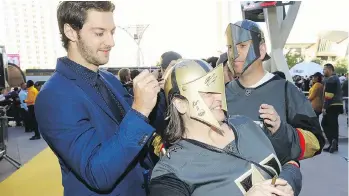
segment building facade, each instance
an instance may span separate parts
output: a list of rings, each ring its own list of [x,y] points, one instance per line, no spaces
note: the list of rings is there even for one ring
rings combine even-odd
[[[305,61],[311,61],[317,59],[324,61],[333,63],[338,60],[344,58],[348,57],[349,47],[349,41],[348,36],[349,38],[348,32],[342,31],[327,31],[319,34],[317,42],[313,43],[286,43],[284,50],[284,54],[290,53],[295,54],[302,56]]]
[[[8,54],[20,54],[20,64],[22,70],[33,68],[51,68],[54,63],[57,55],[56,47],[59,42],[57,44],[57,24],[51,21],[56,21],[55,11],[56,7],[51,5],[54,3],[58,5],[58,1],[54,0],[53,1],[39,0],[24,1],[14,0],[0,0],[0,44],[5,46]]]

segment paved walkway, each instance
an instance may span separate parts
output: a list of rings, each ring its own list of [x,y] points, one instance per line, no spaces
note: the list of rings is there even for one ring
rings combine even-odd
[[[7,146],[7,152],[8,156],[9,156],[15,160],[23,164],[27,162],[40,152],[47,147],[47,146],[46,142],[42,139],[38,140],[29,140],[30,137],[34,135],[34,133],[26,133],[24,132],[24,128],[20,127],[12,127],[8,129],[9,139]],[[5,160],[3,159],[0,163],[0,182],[7,178],[10,175],[15,171],[16,171],[16,168],[14,167],[9,163]]]

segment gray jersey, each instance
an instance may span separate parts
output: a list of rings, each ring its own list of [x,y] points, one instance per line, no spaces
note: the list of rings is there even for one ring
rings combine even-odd
[[[185,140],[182,140],[169,149],[169,158],[165,156],[161,158],[153,170],[151,184],[151,195],[179,195],[208,196],[232,195],[236,196],[245,194],[251,187],[253,183],[260,180],[261,176],[266,179],[272,178],[266,172],[257,167],[252,163],[230,155],[213,151]],[[233,116],[228,120],[228,124],[233,128],[236,137],[235,141],[236,147],[236,151],[240,156],[258,163],[266,168],[273,173],[279,173],[282,169],[279,161],[276,156],[272,146],[269,140],[261,129],[247,117],[239,116]],[[185,184],[182,188],[186,190],[188,194],[181,194],[185,191],[180,191],[174,194],[164,193],[152,187],[155,184],[165,184],[166,178],[176,178]],[[177,183],[172,183],[168,189],[178,187]]]
[[[226,95],[228,110],[228,115],[243,115],[249,117],[255,122],[263,127],[266,135],[268,136],[273,145],[277,155],[282,164],[292,160],[307,158],[320,153],[324,144],[324,140],[319,122],[314,112],[310,103],[302,93],[298,91],[297,87],[286,81],[275,75],[275,77],[255,88],[245,88],[240,84],[238,80],[233,81],[226,85]],[[263,125],[259,112],[260,104],[268,104],[273,106],[280,117],[281,123],[279,130],[273,135]]]

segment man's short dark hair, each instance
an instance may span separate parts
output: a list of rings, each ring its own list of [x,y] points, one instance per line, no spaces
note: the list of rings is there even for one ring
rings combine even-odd
[[[172,51],[168,51],[168,52],[163,53],[161,56],[162,61],[160,65],[163,70],[164,71],[165,71],[172,61],[175,60],[175,61],[182,58],[182,56],[176,52]]]
[[[27,86],[28,88],[32,86],[34,86],[34,82],[32,80],[28,80],[27,82]]]
[[[135,77],[139,75],[140,71],[136,69],[134,70],[132,70],[130,76],[131,74],[131,76],[132,81]]]
[[[323,66],[326,67],[330,69],[334,72],[335,71],[334,66],[330,63],[328,63]]]
[[[82,29],[87,17],[87,11],[90,10],[94,10],[104,12],[113,12],[115,8],[114,4],[112,2],[108,1],[64,1],[59,4],[57,11],[57,17],[59,29],[61,35],[61,39],[63,46],[66,50],[68,49],[69,39],[64,33],[64,24],[69,24],[74,30],[78,31]]]

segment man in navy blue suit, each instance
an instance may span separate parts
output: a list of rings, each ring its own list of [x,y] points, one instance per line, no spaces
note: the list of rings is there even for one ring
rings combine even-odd
[[[158,100],[160,87],[156,78],[147,70],[140,73],[133,81],[134,97],[130,96],[117,78],[110,73],[98,69],[100,65],[106,64],[109,59],[109,53],[114,45],[113,35],[116,27],[113,18],[114,5],[109,1],[91,2],[79,2],[69,1],[60,3],[57,12],[57,17],[63,45],[67,51],[67,57],[58,58],[57,62],[56,71],[42,88],[36,100],[35,111],[40,131],[43,137],[58,158],[61,167],[64,195],[70,196],[83,195],[110,195],[139,196],[146,195],[147,169],[151,168],[150,160],[147,159],[148,147],[155,129],[161,128],[150,125],[149,120],[157,125],[163,125],[163,115],[165,108],[160,106],[165,105],[163,98]],[[154,119],[147,119],[151,112]]]

